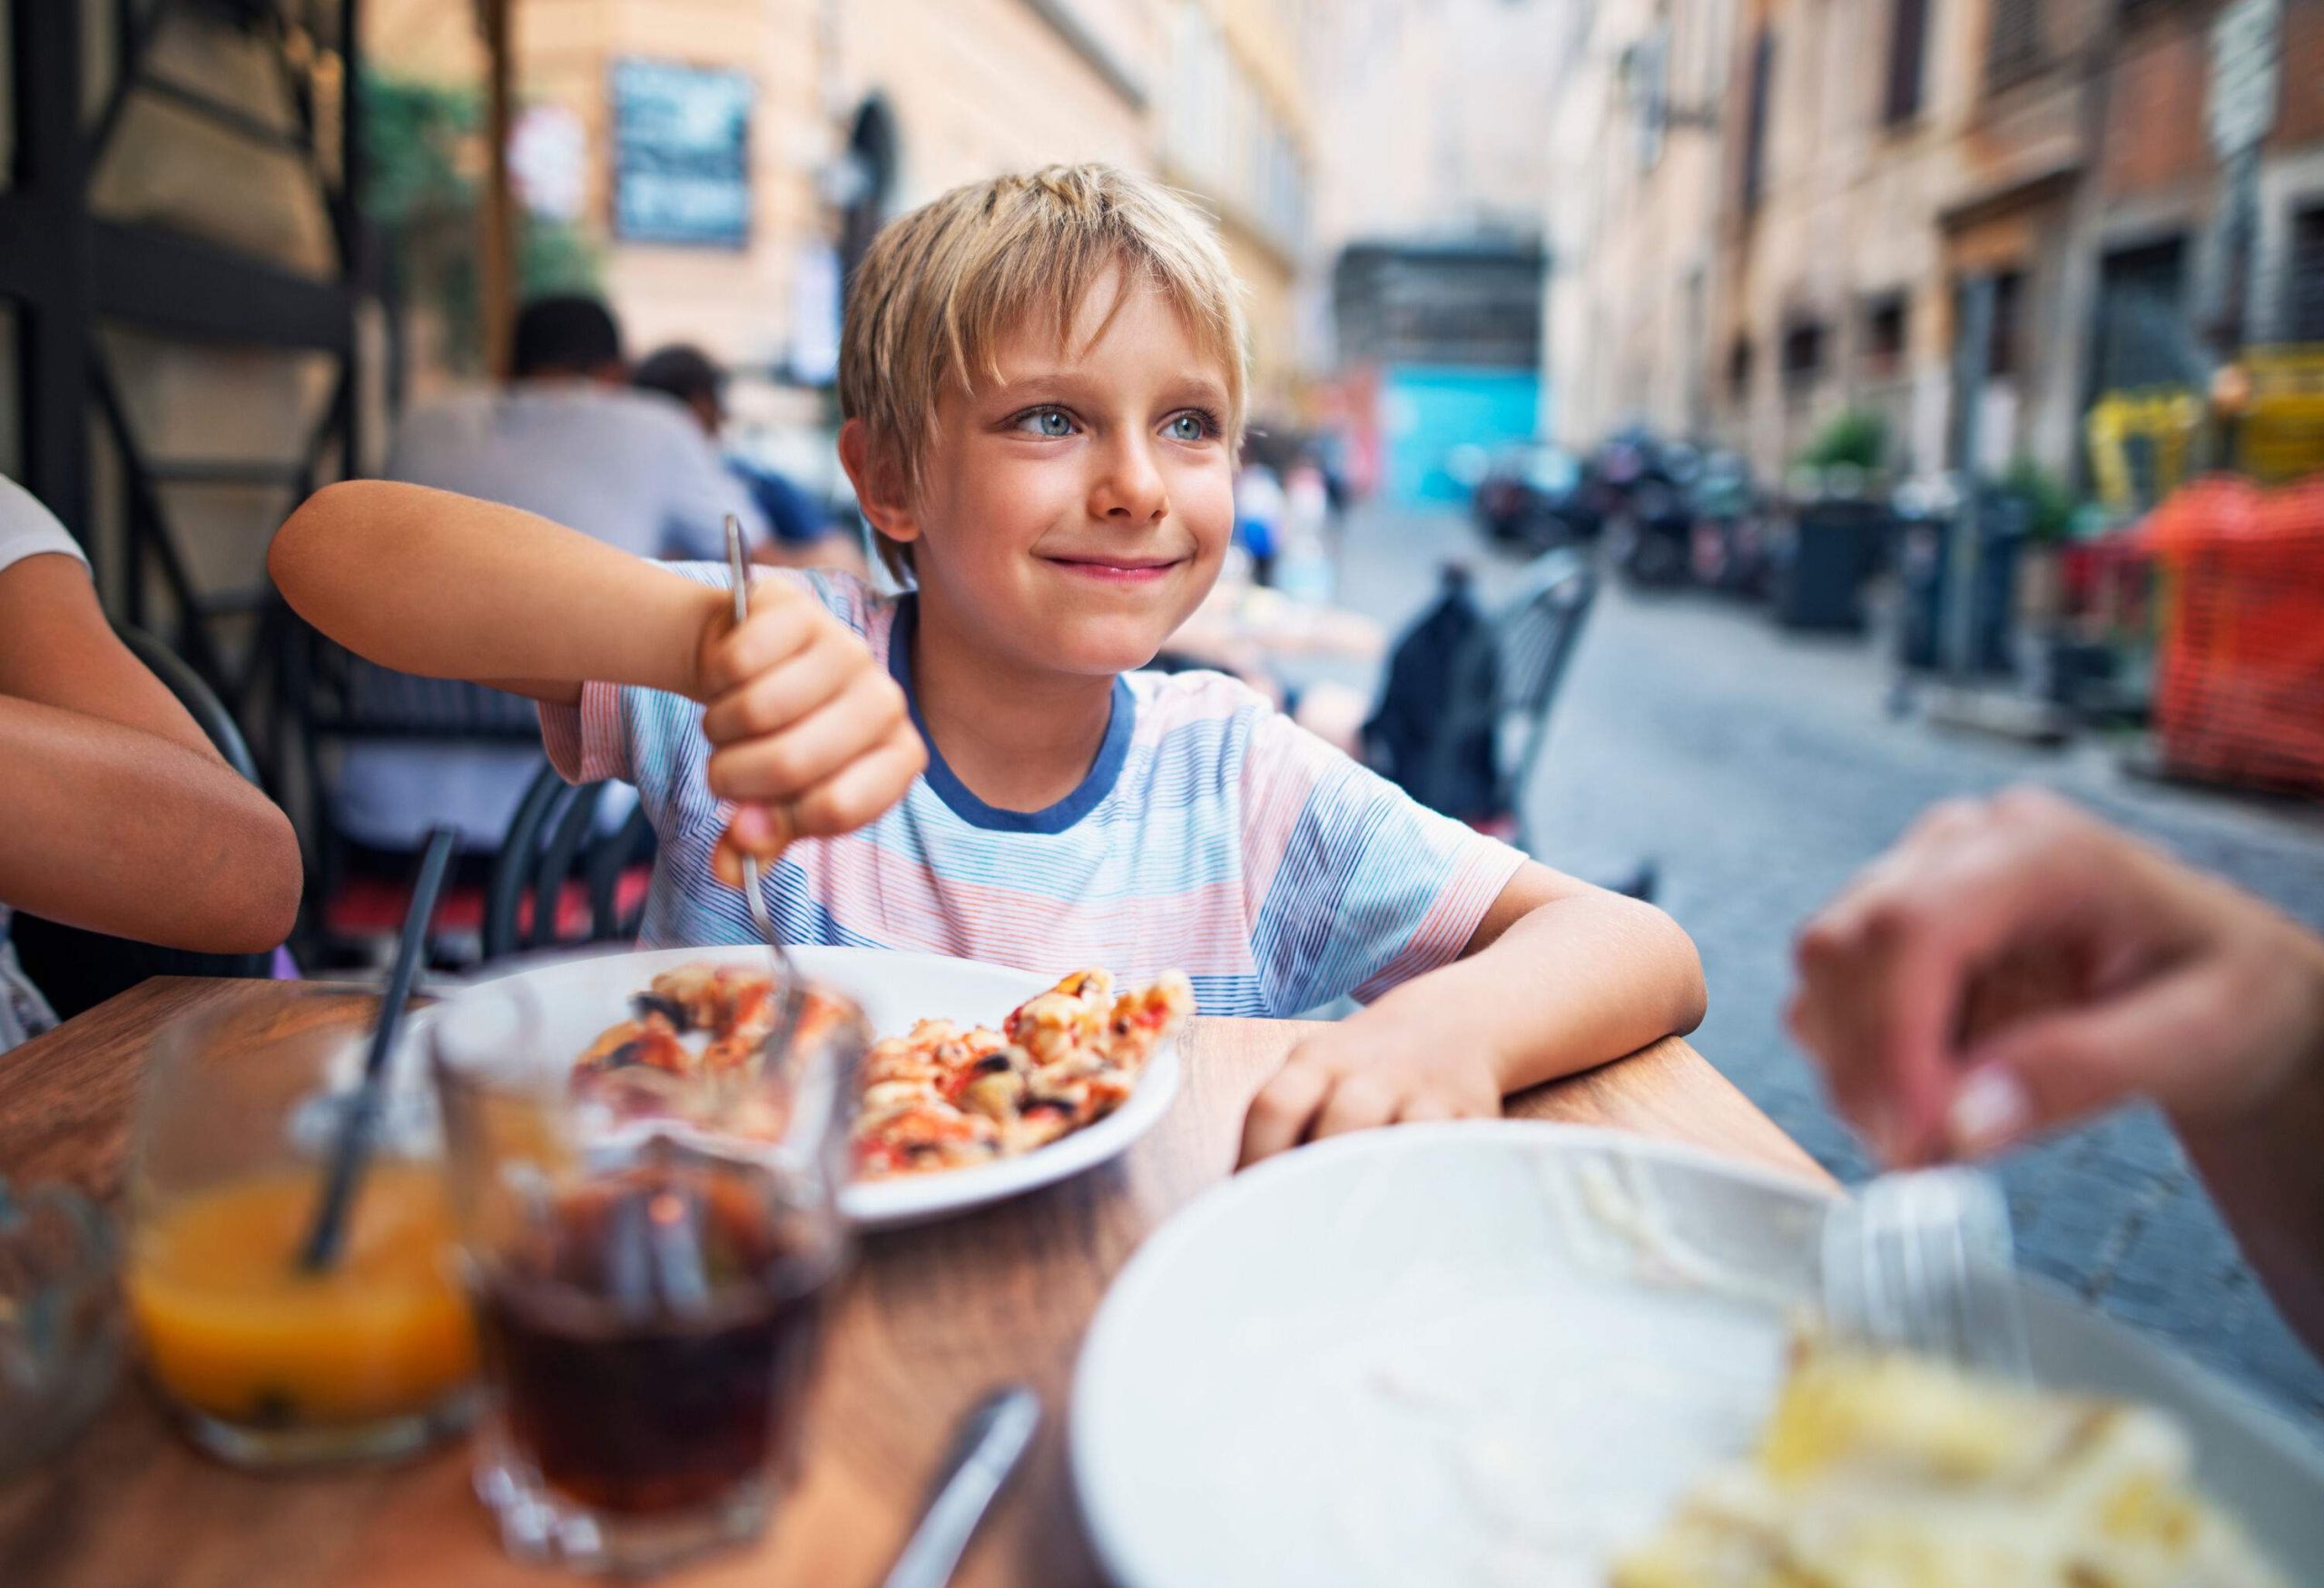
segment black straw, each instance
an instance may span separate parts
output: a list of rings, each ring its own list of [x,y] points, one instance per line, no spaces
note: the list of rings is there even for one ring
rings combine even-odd
[[[423,954],[434,912],[457,836],[452,827],[438,825],[430,832],[421,860],[358,1090],[350,1100],[333,1151],[324,1190],[298,1262],[301,1272],[317,1273],[331,1268],[340,1256],[349,1216],[372,1143],[389,1058]]]

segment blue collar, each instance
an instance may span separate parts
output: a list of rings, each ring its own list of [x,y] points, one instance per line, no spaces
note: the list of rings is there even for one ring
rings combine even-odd
[[[950,810],[974,827],[1000,832],[1058,833],[1068,829],[1110,793],[1127,759],[1135,719],[1135,698],[1125,679],[1116,676],[1108,728],[1095,760],[1081,782],[1059,801],[1041,810],[1023,813],[988,804],[965,785],[944,760],[922,717],[911,676],[911,646],[916,626],[917,592],[907,592],[899,598],[890,639],[889,670],[904,693],[914,725],[926,745],[929,760],[923,777]]]

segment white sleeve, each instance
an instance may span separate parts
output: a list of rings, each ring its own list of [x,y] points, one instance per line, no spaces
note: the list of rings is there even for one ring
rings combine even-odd
[[[14,480],[0,476],[0,571],[28,557],[46,553],[64,554],[86,565],[86,557],[71,535],[38,499]]]

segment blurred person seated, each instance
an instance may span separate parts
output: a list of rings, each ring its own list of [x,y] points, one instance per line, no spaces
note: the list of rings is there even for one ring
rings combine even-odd
[[[864,578],[869,564],[858,541],[811,494],[778,470],[729,451],[724,465],[750,493],[773,534],[753,548],[753,560],[765,565],[798,568],[836,568]],[[638,390],[664,394],[683,404],[714,446],[725,432],[728,416],[724,397],[729,374],[698,347],[674,343],[639,361],[630,379]]]
[[[294,924],[302,884],[298,843],[285,814],[231,768],[170,691],[123,646],[101,611],[87,564],[74,540],[38,500],[14,482],[0,478],[0,761],[9,771],[0,781],[0,1052],[53,1024],[51,1009],[24,975],[6,937],[12,908],[84,929],[172,948],[230,953],[261,952],[281,944]]]
[[[1471,660],[1476,647],[1490,637],[1492,622],[1474,594],[1472,574],[1461,564],[1447,564],[1440,571],[1440,597],[1395,643],[1376,708],[1341,743],[1355,756],[1433,809],[1480,828],[1515,830],[1509,813],[1500,808],[1499,749],[1490,716],[1458,726],[1449,706],[1458,691],[1475,690],[1488,695],[1499,687],[1498,657],[1487,645],[1479,662]],[[1443,741],[1457,732],[1461,741],[1448,745]]]
[[[467,391],[416,408],[401,421],[385,474],[394,480],[461,493],[547,517],[642,557],[724,560],[724,518],[733,512],[753,540],[765,534],[760,510],[693,422],[659,396],[630,388],[618,324],[608,308],[595,298],[555,295],[526,303],[514,328],[511,383],[505,389]],[[494,853],[539,762],[537,747],[507,744],[413,743],[349,745],[335,791],[334,812],[355,869],[401,876],[431,826],[454,825],[466,853]]]
[[[388,478],[487,499],[556,518],[601,541],[650,558],[724,560],[724,516],[735,512],[753,538],[765,531],[759,510],[698,427],[660,398],[630,387],[618,325],[607,306],[593,298],[561,295],[526,303],[514,328],[511,383],[504,389],[466,391],[415,409],[402,420],[390,456]]]
[[[1796,1037],[1824,1067],[1836,1102],[1889,1162],[1905,1166],[1984,1154],[2124,1101],[2145,1099],[2161,1107],[2286,1317],[2314,1348],[2324,1349],[2324,940],[2250,895],[2171,859],[2046,793],[2026,790],[1935,808],[1806,926],[1797,942],[1798,984],[1788,1015]]]

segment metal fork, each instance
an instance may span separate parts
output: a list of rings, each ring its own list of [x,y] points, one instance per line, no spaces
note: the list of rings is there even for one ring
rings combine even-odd
[[[1879,1176],[1832,1208],[1823,1227],[1822,1258],[1826,1322],[1834,1337],[1846,1343],[1878,1350],[1905,1350],[1945,1359],[1965,1368],[2023,1382],[2031,1377],[2026,1327],[2017,1288],[2010,1218],[2005,1198],[1992,1178],[1975,1169],[1954,1167]]]
[[[771,952],[783,981],[775,1023],[768,1036],[765,1051],[778,1057],[787,1052],[799,1021],[804,1000],[803,984],[798,968],[777,932],[763,898],[761,870],[756,857],[744,853],[741,858],[745,899],[754,927]],[[731,512],[724,519],[724,538],[735,624],[739,626],[748,616],[748,578],[741,523]]]

